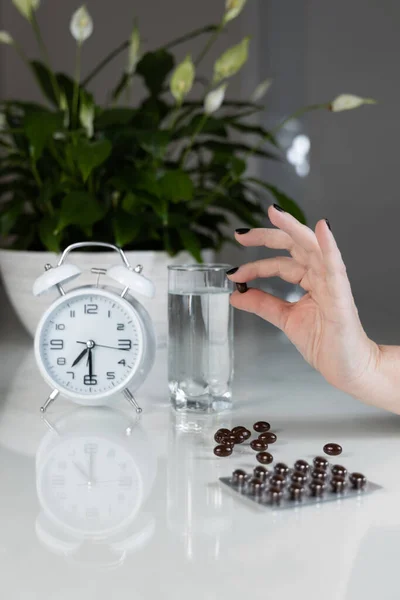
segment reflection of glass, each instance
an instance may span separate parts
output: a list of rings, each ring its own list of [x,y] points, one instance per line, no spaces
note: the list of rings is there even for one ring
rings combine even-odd
[[[231,386],[233,370],[233,318],[229,298],[232,286],[226,276],[229,265],[204,265],[169,266],[169,384],[171,401],[176,410],[190,410],[202,412],[218,412],[231,407]]]
[[[37,493],[42,510],[36,521],[36,533],[41,542],[56,553],[65,555],[85,564],[116,566],[122,562],[126,554],[145,544],[153,535],[155,526],[154,517],[138,513],[152,487],[156,472],[156,462],[148,440],[141,428],[122,413],[102,408],[81,408],[59,421],[53,426],[47,421],[49,431],[42,440],[36,455],[36,471]]]
[[[219,483],[219,477],[226,473],[226,464],[214,457],[212,449],[215,444],[210,443],[217,428],[230,426],[230,421],[219,416],[197,416],[172,412],[168,446],[167,501],[167,526],[179,538],[186,560],[191,561],[199,559],[203,562],[208,558],[211,563],[219,558],[224,534],[228,532],[231,524],[233,500],[231,496],[223,491]]]

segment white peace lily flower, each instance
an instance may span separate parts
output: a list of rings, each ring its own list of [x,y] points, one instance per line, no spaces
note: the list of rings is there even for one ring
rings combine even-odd
[[[248,57],[250,37],[245,37],[241,42],[225,51],[216,61],[214,67],[214,82],[218,82],[224,79],[229,78],[236,74],[246,62]]]
[[[2,30],[1,32],[0,30],[0,43],[11,45],[14,44],[14,41],[11,35],[6,31]]]
[[[223,19],[223,23],[225,24],[234,19],[240,14],[246,4],[247,0],[226,0],[225,14]]]
[[[251,96],[251,101],[255,103],[259,102],[267,93],[269,90],[272,84],[272,79],[266,79],[260,83],[255,89],[252,95]]]
[[[140,33],[138,28],[135,24],[131,35],[128,56],[128,63],[126,71],[129,75],[133,75],[136,69],[137,64],[139,61],[140,41]]]
[[[363,98],[355,95],[349,94],[342,94],[335,98],[330,105],[330,109],[334,112],[338,112],[346,110],[351,110],[359,107],[366,104],[376,104],[375,100],[371,98]]]
[[[176,68],[172,75],[170,83],[170,90],[173,96],[178,103],[181,103],[185,97],[191,90],[194,82],[195,74],[195,67],[191,57],[189,54]]]
[[[73,14],[70,24],[70,30],[72,35],[76,41],[80,44],[87,40],[91,35],[93,31],[93,21],[89,13],[84,5]]]
[[[208,116],[220,109],[223,103],[225,97],[226,91],[228,84],[222,84],[217,88],[206,95],[204,103],[204,111]]]
[[[14,5],[19,11],[26,19],[31,20],[32,13],[38,9],[40,5],[40,0],[12,0]]]
[[[80,120],[82,124],[86,131],[87,135],[89,138],[93,137],[94,129],[94,117],[95,115],[94,110],[94,106],[92,103],[91,105],[87,104],[82,104],[80,111]]]

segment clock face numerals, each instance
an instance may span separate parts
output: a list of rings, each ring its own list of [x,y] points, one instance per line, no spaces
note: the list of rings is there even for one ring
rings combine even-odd
[[[134,515],[142,497],[142,483],[138,475],[136,464],[133,459],[123,448],[109,440],[92,437],[66,441],[55,449],[44,469],[41,482],[46,508],[65,525],[81,531],[96,533],[117,527]]]
[[[122,388],[132,377],[140,360],[142,349],[142,340],[140,327],[135,313],[126,302],[122,302],[116,297],[87,292],[71,297],[67,297],[48,314],[41,331],[39,344],[41,360],[45,371],[57,389],[63,389],[68,393],[78,395],[82,397],[109,394]]]

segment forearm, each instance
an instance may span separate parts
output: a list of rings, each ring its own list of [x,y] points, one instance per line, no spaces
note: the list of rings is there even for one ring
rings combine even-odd
[[[369,368],[359,386],[357,386],[352,395],[367,403],[394,413],[400,414],[400,346],[375,345],[376,351]]]

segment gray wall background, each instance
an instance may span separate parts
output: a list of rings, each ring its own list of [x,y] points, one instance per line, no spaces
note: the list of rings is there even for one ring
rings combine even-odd
[[[315,113],[302,120],[301,127],[311,139],[311,173],[306,179],[297,178],[290,167],[278,168],[264,164],[264,173],[301,201],[312,227],[318,218],[328,217],[344,255],[361,315],[375,333],[397,315],[400,292],[398,281],[398,255],[400,211],[398,180],[400,77],[397,66],[400,53],[400,5],[394,0],[335,0],[249,0],[243,18],[235,21],[216,47],[214,56],[247,33],[252,34],[252,59],[246,70],[231,84],[230,95],[247,95],[259,80],[270,74],[275,80],[264,121],[269,125],[303,104],[330,100],[342,91],[375,97],[379,105],[341,114]],[[95,35],[85,44],[83,73],[87,72],[97,61],[129,34],[134,13],[138,16],[147,47],[154,47],[189,30],[219,20],[225,0],[135,0],[114,0],[110,2],[90,0],[87,4],[95,20]],[[43,0],[39,15],[45,38],[58,69],[73,71],[75,45],[69,33],[68,26],[71,12],[81,4],[75,0]],[[0,58],[0,95],[39,99],[32,79],[11,49],[2,47]],[[18,14],[9,0],[0,0],[0,28],[10,30],[32,56],[37,55],[36,46],[28,25]],[[124,64],[121,56],[96,80],[92,89],[101,100]],[[223,257],[235,263],[255,257],[258,253],[226,250]],[[400,340],[400,324],[393,329],[394,339]],[[183,57],[189,46],[180,46],[179,55]],[[204,70],[212,69],[212,57],[204,65]],[[189,45],[192,50],[201,48],[199,43]]]

